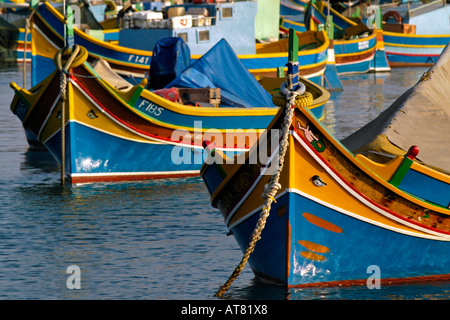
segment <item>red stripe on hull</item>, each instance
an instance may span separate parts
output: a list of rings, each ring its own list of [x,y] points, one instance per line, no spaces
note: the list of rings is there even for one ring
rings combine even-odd
[[[405,284],[435,282],[445,282],[450,281],[450,274],[444,274],[442,275],[419,276],[415,277],[395,278],[390,278],[380,279],[380,285],[384,286]],[[358,286],[367,285],[367,279],[362,279],[358,280],[354,280],[334,281],[326,282],[310,283],[298,285],[288,285],[288,288],[294,288],[317,287],[337,287],[335,286],[343,287]]]
[[[388,54],[394,55],[409,56],[426,57],[438,57],[441,55],[437,54],[419,54],[403,53],[393,52],[385,51],[387,55]]]
[[[175,172],[172,174],[163,174],[159,175],[153,174],[141,174],[135,175],[131,174],[115,175],[114,174],[106,176],[103,175],[99,176],[92,175],[86,176],[75,176],[77,177],[69,176],[70,182],[74,184],[83,183],[108,182],[119,182],[130,181],[151,180],[160,179],[179,178],[192,177],[199,176],[199,172],[197,173],[182,173],[178,174]]]

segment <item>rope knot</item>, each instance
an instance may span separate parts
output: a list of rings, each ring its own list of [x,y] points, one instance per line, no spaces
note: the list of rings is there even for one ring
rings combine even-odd
[[[280,188],[281,188],[281,184],[277,182],[275,182],[271,184],[265,184],[264,189],[264,193],[261,194],[262,198],[267,199],[272,199],[273,201],[275,200],[274,197],[277,193]]]

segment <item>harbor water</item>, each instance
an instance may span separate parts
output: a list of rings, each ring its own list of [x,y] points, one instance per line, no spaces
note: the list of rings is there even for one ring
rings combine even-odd
[[[98,183],[61,187],[59,166],[48,152],[29,148],[20,121],[9,109],[13,94],[9,82],[23,83],[23,66],[12,65],[0,67],[0,300],[86,300],[110,299],[129,300],[216,300],[214,294],[228,278],[243,256],[233,237],[228,235],[221,213],[210,205],[208,193],[201,178],[159,180],[121,183]],[[374,118],[420,78],[427,68],[393,69],[391,73],[380,74],[350,75],[341,77],[344,92],[334,92],[326,108],[326,117],[323,121],[338,138],[343,138]],[[224,296],[229,299],[248,300],[311,300],[326,299],[373,300],[446,299],[450,298],[450,283],[435,283],[383,286],[378,289],[370,289],[366,286],[350,287],[320,287],[289,290],[257,280],[248,264]],[[72,282],[75,273],[80,276]]]

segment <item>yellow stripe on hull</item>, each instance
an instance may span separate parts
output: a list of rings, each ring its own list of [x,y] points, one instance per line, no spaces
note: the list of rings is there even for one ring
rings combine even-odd
[[[443,48],[446,46],[444,45],[427,45],[423,44],[417,45],[412,45],[395,43],[385,42],[385,45],[395,47],[401,47],[418,48],[422,49],[429,48]]]
[[[410,34],[406,34],[393,32],[383,31],[384,36],[385,35],[398,37],[411,38],[443,38],[450,37],[450,35],[438,35],[440,34],[432,35],[428,35]]]
[[[46,58],[53,59],[55,55],[59,49],[56,45],[51,42],[47,37],[43,36],[42,31],[41,33],[37,27],[38,26],[33,26],[32,39],[31,38],[32,44],[32,55],[35,56],[41,56]]]
[[[358,43],[364,41],[369,41],[376,37],[377,35],[377,33],[375,32],[371,32],[370,36],[364,38],[360,38],[351,40],[334,40],[334,44],[347,44]]]

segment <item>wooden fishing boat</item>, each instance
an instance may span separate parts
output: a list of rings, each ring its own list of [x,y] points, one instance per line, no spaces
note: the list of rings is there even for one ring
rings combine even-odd
[[[326,25],[328,15],[332,20],[333,26],[334,46],[334,55],[338,74],[348,73],[385,72],[390,70],[384,47],[383,34],[381,28],[370,28],[360,20],[356,22],[346,17],[327,5],[324,1],[319,0],[309,4],[305,16],[305,24],[309,29],[314,28],[321,24]]]
[[[31,47],[30,45],[25,49],[25,32],[26,19],[29,12],[29,4],[22,0],[5,0],[0,3],[0,8],[1,12],[0,17],[0,33],[2,53],[0,60],[3,62],[13,62],[22,63],[31,61]],[[30,34],[27,38],[29,45],[30,43]],[[25,57],[24,54],[25,50],[26,50]]]
[[[11,57],[19,63],[31,63],[31,30],[27,30],[27,24],[29,24],[30,15],[32,15],[33,9],[28,2],[21,0],[6,0],[0,3],[0,9],[3,11],[0,17],[0,22],[2,22],[2,28],[3,30],[10,28],[10,33],[14,33],[10,36],[9,41],[14,40],[13,45],[14,45]],[[84,1],[76,5],[80,10],[82,25],[87,32],[92,35],[103,41],[112,42],[118,40],[118,30],[103,30],[101,25],[96,20],[90,10],[86,10],[90,5]],[[8,42],[3,38],[2,43],[4,44]],[[9,58],[8,62],[12,60]]]
[[[403,4],[394,8],[389,8],[383,15],[383,34],[385,42],[385,47],[388,60],[391,67],[428,66],[432,66],[439,57],[441,53],[450,40],[450,29],[448,25],[448,18],[450,10],[443,1],[434,1],[426,4],[417,3]]]
[[[55,57],[58,67],[52,74],[30,90],[23,89],[14,83],[10,84],[16,93],[10,108],[21,120],[26,131],[31,133],[53,154],[72,183],[147,179],[198,175],[203,159],[202,136],[214,136],[225,153],[245,152],[270,122],[278,109],[272,102],[270,95],[245,68],[226,41],[222,40],[207,53],[176,77],[165,87],[151,91],[146,89],[147,79],[143,79],[140,84],[132,85],[114,72],[106,62],[100,59],[91,64],[86,60],[90,54],[83,48],[66,72],[68,82],[60,88],[61,69],[60,54]],[[320,118],[329,95],[318,93],[313,108]],[[278,90],[280,86],[271,84],[275,79],[263,81],[268,89]],[[65,96],[65,108],[61,107],[61,95]]]
[[[53,58],[56,52],[64,46],[63,39],[64,29],[62,15],[47,2],[40,4],[33,18],[32,35],[33,54],[32,59],[32,85],[36,85],[54,70]],[[148,73],[152,55],[152,51],[125,47],[102,42],[75,28],[75,43],[87,48],[93,59],[101,58],[108,62],[116,72],[134,83],[133,78],[138,82]],[[323,74],[326,68],[328,40],[324,32],[317,31],[305,36],[299,45],[305,48],[299,52],[301,59],[301,74],[315,83],[321,83]],[[287,65],[287,52],[283,51],[270,51],[263,45],[255,46],[254,40],[245,43],[250,46],[253,53],[237,55],[246,68],[254,75],[275,76],[278,68]],[[214,29],[212,24],[211,26],[187,28],[181,29],[169,29],[173,32],[184,33],[188,31],[193,32],[204,30],[210,30],[211,40],[213,35],[218,29]],[[204,4],[203,6],[212,6],[217,15],[221,12],[216,6],[229,8],[243,5],[244,2]],[[188,44],[191,49],[194,45],[189,42],[195,40],[197,36],[189,37]],[[198,59],[200,55],[192,54],[192,60]],[[122,30],[119,32],[133,32],[142,30]],[[143,30],[157,32],[160,29],[148,30]],[[209,48],[214,44],[210,41]],[[268,44],[273,48],[278,47]],[[232,36],[237,34],[233,31]],[[203,44],[201,48],[206,48]],[[217,16],[216,20],[220,21]],[[281,43],[277,50],[281,47]]]
[[[386,54],[388,58],[389,64],[392,67],[426,66],[432,65],[437,59],[445,46],[450,40],[450,35],[418,35],[404,34],[385,31],[383,33],[385,41]]]
[[[450,51],[447,47],[433,67],[424,74],[418,82],[375,119],[341,141],[343,144],[357,156],[355,157],[387,181],[408,193],[444,207],[449,208],[450,182],[449,178],[450,166],[449,158],[450,140],[448,126],[448,115],[450,111],[446,98],[447,89],[450,85],[447,73],[450,68]],[[414,125],[420,121],[420,128]]]
[[[450,40],[450,29],[448,25],[448,18],[450,10],[443,1],[433,1],[425,3],[418,1],[407,1],[380,7],[382,14],[382,23],[384,46],[390,67],[431,66],[438,59],[440,54],[446,45]],[[361,11],[363,12],[367,9],[365,4],[361,4]]]
[[[19,28],[19,37],[17,45],[17,62],[20,63],[30,63],[31,61],[31,33],[26,32],[26,28]],[[26,42],[25,40],[26,37]]]
[[[227,227],[245,253],[241,263],[225,285],[218,292],[219,297],[226,290],[248,261],[255,275],[263,279],[290,287],[341,285],[382,285],[410,281],[433,281],[450,279],[450,257],[448,253],[450,246],[450,175],[431,169],[414,158],[416,149],[404,152],[416,168],[424,169],[416,182],[423,190],[430,187],[429,180],[440,180],[441,187],[445,187],[445,201],[438,202],[423,195],[414,195],[381,173],[376,164],[368,165],[332,136],[302,103],[291,112],[291,96],[286,96],[286,108],[281,108],[263,135],[248,153],[229,159],[216,149],[213,143],[205,142],[205,148],[212,154],[201,170],[201,175],[211,195],[211,204],[221,211]],[[390,175],[401,177],[409,168],[399,164],[403,158],[392,164]],[[307,100],[308,94],[307,90],[299,98]],[[450,67],[450,62],[446,56],[446,68]]]
[[[282,32],[287,35],[290,29],[292,28],[298,32],[299,33],[308,31],[303,21],[304,20],[298,21],[292,20],[286,17],[281,17],[280,20],[280,32]]]

